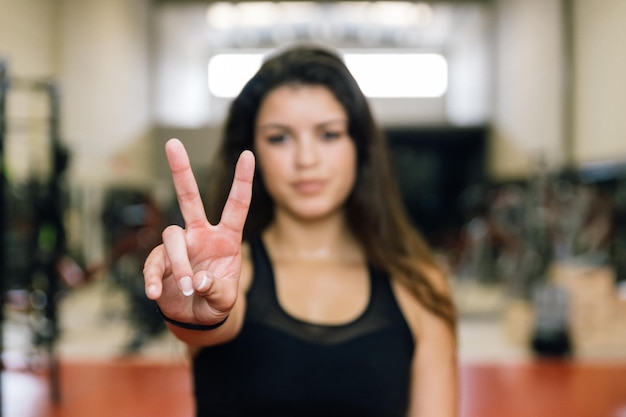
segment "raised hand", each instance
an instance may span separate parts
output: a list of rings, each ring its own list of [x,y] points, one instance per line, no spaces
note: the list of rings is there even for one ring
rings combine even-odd
[[[163,243],[155,248],[147,257],[144,267],[145,290],[148,297],[157,301],[164,314],[175,320],[189,323],[212,324],[223,320],[234,306],[237,297],[242,258],[241,252],[242,232],[250,204],[255,161],[251,151],[244,151],[238,160],[233,183],[219,223],[213,226],[207,219],[196,182],[183,144],[178,139],[170,139],[166,145],[166,153],[185,227],[169,226],[163,231]]]

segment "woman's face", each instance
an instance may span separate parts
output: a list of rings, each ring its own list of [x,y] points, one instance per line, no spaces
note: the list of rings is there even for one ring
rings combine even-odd
[[[304,220],[311,220],[329,215],[340,210],[353,187],[356,175],[356,147],[348,132],[348,117],[343,107],[325,86],[282,86],[270,92],[262,102],[256,119],[254,145],[257,161],[266,187],[278,210]]]

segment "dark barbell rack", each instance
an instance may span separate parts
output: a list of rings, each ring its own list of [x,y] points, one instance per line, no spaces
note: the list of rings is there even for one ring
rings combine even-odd
[[[0,226],[2,231],[7,231],[7,191],[9,182],[7,177],[5,148],[9,123],[7,112],[7,95],[13,90],[40,92],[47,96],[48,115],[43,121],[47,126],[51,167],[51,173],[43,183],[37,186],[37,192],[30,196],[30,202],[34,215],[34,231],[32,239],[33,259],[31,270],[31,279],[37,274],[46,278],[45,292],[45,304],[42,310],[45,320],[45,329],[40,337],[42,346],[46,349],[50,386],[50,397],[55,404],[61,401],[60,388],[60,379],[56,345],[59,333],[57,309],[57,299],[61,289],[61,279],[57,267],[57,262],[66,252],[66,235],[63,220],[63,175],[67,165],[67,153],[61,141],[60,132],[60,97],[58,87],[52,79],[36,80],[13,78],[9,76],[6,61],[0,59]],[[0,241],[0,354],[4,354],[4,341],[3,328],[5,320],[7,257],[7,248],[6,237],[3,232]],[[18,121],[23,124],[36,122],[26,118]],[[0,360],[0,370],[4,371],[4,360]],[[3,413],[0,406],[0,417]]]
[[[4,226],[6,221],[5,204],[4,198],[6,189],[5,184],[6,180],[4,162],[4,147],[6,127],[5,125],[6,103],[6,95],[8,87],[8,81],[6,71],[6,65],[4,61],[0,59],[0,229],[4,231]],[[4,373],[4,362],[3,358],[4,350],[4,329],[5,289],[4,281],[6,268],[6,259],[5,255],[6,251],[4,235],[0,239],[0,356],[0,373]],[[0,376],[0,405],[3,404],[2,397],[3,388],[2,383],[3,378]],[[2,416],[4,407],[0,406],[0,417]]]

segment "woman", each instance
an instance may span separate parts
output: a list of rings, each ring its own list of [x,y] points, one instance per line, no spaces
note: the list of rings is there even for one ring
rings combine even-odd
[[[391,174],[384,138],[375,123],[364,95],[338,55],[324,48],[300,45],[271,56],[232,103],[225,130],[225,138],[215,160],[208,221],[185,151],[179,140],[170,140],[165,147],[186,228],[170,226],[163,231],[163,244],[155,248],[146,261],[144,273],[147,296],[157,302],[171,332],[191,347],[197,416],[455,416],[457,412],[457,379],[455,353],[455,314],[445,279],[428,248],[408,221]]]

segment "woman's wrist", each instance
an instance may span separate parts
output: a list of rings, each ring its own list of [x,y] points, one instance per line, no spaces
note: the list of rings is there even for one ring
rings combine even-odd
[[[190,330],[201,331],[208,331],[216,329],[222,326],[227,320],[229,316],[228,315],[221,321],[217,323],[209,325],[190,323],[181,322],[173,319],[165,315],[158,305],[156,305],[157,309],[164,321],[177,327]]]

